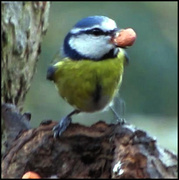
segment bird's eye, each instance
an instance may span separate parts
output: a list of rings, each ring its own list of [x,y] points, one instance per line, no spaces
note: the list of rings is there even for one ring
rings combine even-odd
[[[104,33],[101,29],[97,28],[95,28],[91,30],[91,34],[93,34],[95,36],[99,36],[104,34]]]

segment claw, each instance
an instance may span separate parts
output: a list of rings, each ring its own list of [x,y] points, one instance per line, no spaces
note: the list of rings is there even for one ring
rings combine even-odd
[[[67,128],[70,124],[72,120],[71,117],[66,116],[65,118],[62,118],[60,122],[55,126],[54,126],[53,130],[54,134],[54,138],[57,138],[61,136],[61,135]]]
[[[76,109],[75,110],[68,114],[66,117],[62,118],[60,122],[55,126],[54,126],[53,130],[54,134],[54,138],[57,138],[61,136],[61,135],[67,128],[70,124],[72,120],[71,117],[72,115],[80,113],[80,110]]]

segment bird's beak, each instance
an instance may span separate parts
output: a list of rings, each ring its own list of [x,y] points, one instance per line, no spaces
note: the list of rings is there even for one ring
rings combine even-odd
[[[132,46],[135,41],[137,36],[136,35],[135,31],[131,28],[126,28],[128,29],[123,29],[117,30],[115,31],[113,37],[112,35],[111,41],[114,45],[118,47],[125,48],[128,46]]]

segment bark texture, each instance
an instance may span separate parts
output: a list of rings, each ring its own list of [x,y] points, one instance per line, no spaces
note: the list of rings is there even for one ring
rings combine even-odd
[[[23,174],[29,171],[36,172],[43,178],[55,177],[58,178],[134,178],[177,178],[177,156],[171,152],[158,146],[157,142],[145,132],[136,128],[129,124],[107,124],[101,121],[89,127],[77,124],[71,124],[59,139],[54,139],[52,129],[56,123],[50,120],[42,123],[38,128],[28,130],[28,125],[22,121],[22,117],[19,118],[16,114],[16,122],[18,121],[23,131],[21,131],[18,127],[15,139],[7,149],[2,162],[2,178],[22,178]],[[7,112],[11,114],[11,111],[3,111],[4,115]],[[8,118],[8,115],[3,117]]]
[[[48,24],[48,20],[50,4],[49,2],[36,1],[32,2],[27,2],[13,1],[9,2],[5,1],[1,3],[1,11],[2,16],[1,21],[1,26],[2,30],[1,35],[2,53],[1,66],[2,73],[1,88],[1,103],[11,103],[16,105],[22,110],[24,99],[25,96],[30,87],[31,81],[33,76],[36,69],[36,65],[40,52],[40,47],[42,39],[42,35],[46,32]]]

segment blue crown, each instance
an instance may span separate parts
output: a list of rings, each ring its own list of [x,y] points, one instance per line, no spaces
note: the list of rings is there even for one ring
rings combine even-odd
[[[85,18],[84,18],[78,22],[73,26],[76,28],[84,28],[91,27],[98,24],[99,25],[107,18],[109,17],[101,16],[90,16]]]

